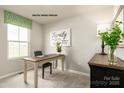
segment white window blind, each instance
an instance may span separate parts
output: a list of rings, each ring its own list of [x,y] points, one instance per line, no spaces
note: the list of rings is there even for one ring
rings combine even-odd
[[[7,26],[8,30],[7,28],[8,32],[8,58],[15,58],[19,57],[28,56],[29,54],[29,34],[30,30],[26,28],[10,24],[8,24]]]

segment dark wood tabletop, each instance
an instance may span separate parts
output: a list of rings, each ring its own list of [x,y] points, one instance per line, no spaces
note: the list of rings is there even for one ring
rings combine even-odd
[[[113,65],[108,62],[108,55],[101,55],[97,53],[98,54],[95,54],[91,60],[90,60],[88,64],[91,65],[102,67],[112,68],[113,69],[124,70],[124,61],[117,57],[116,58],[116,63],[114,64]]]

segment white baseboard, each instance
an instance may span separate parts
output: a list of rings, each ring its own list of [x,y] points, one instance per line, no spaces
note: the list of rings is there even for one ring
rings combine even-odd
[[[89,77],[90,77],[90,74],[78,71],[69,69],[70,70],[66,70],[73,73],[81,74]]]
[[[2,79],[15,75],[20,73],[24,71],[22,70],[14,72],[1,76],[0,75],[0,79]],[[90,74],[82,72],[69,69],[67,70],[65,70],[73,73],[81,74],[89,77],[90,77]],[[32,70],[34,68],[30,67],[26,70]]]
[[[15,75],[20,73],[24,71],[22,70],[14,72],[1,76],[0,75],[0,79],[2,79]],[[26,70],[31,70],[33,68],[31,67],[30,67]]]

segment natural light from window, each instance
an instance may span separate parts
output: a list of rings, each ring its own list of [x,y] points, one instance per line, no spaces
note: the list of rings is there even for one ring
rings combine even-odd
[[[15,58],[19,57],[28,56],[29,52],[29,29],[21,27],[14,25],[9,24],[7,25],[8,29],[8,58]]]

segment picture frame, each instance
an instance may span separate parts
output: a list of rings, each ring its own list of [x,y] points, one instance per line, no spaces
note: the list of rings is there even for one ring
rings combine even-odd
[[[71,29],[69,28],[65,29],[63,29],[56,31],[52,31],[50,34],[50,45],[52,46],[56,46],[56,43],[59,42],[60,42],[62,46],[67,47],[67,46],[71,46]]]

